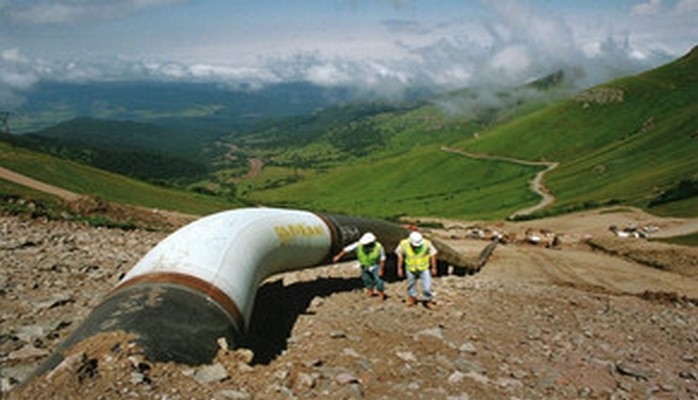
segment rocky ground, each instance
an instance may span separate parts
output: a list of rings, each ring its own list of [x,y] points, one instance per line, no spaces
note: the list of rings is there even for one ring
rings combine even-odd
[[[683,220],[659,218],[630,209],[596,211],[530,222],[477,223],[470,221],[440,221],[444,227],[427,232],[466,254],[475,256],[489,242],[475,232],[504,233],[508,241],[497,247],[485,267],[478,274],[463,276],[449,274],[435,278],[437,308],[407,307],[404,301],[405,281],[389,281],[387,301],[367,297],[361,292],[357,267],[351,262],[273,276],[260,287],[248,341],[239,349],[227,349],[224,342],[212,365],[196,366],[149,362],[123,333],[99,335],[73,348],[60,368],[26,382],[27,377],[80,322],[131,267],[168,233],[142,230],[96,229],[82,224],[0,216],[0,320],[2,364],[2,398],[31,399],[301,399],[698,399],[698,250],[639,239],[616,239],[607,226],[632,223],[666,232],[686,224]],[[560,246],[551,248],[525,240],[524,231],[539,231],[545,242],[556,233]]]

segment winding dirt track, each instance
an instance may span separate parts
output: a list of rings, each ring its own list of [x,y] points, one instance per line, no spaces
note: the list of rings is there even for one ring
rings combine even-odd
[[[535,177],[530,183],[530,187],[532,191],[541,196],[541,201],[537,204],[531,207],[519,210],[511,215],[509,219],[514,219],[514,217],[528,215],[534,212],[542,209],[554,203],[556,198],[549,189],[544,185],[544,179],[546,174],[556,168],[559,164],[558,162],[532,161],[492,155],[475,153],[471,153],[463,150],[442,146],[442,151],[458,154],[469,158],[494,160],[532,166],[546,166],[546,169],[538,172]],[[666,238],[689,235],[698,232],[698,217],[686,220],[681,224],[653,234],[653,238]]]
[[[530,183],[530,189],[541,197],[541,201],[534,206],[522,209],[512,214],[510,218],[527,215],[551,205],[555,200],[555,196],[544,186],[543,182],[545,174],[556,168],[560,164],[557,162],[533,161],[518,159],[507,157],[484,154],[472,153],[457,149],[444,146],[440,149],[447,152],[458,154],[471,158],[480,159],[494,160],[530,166],[544,166],[547,168],[537,173],[535,177]]]

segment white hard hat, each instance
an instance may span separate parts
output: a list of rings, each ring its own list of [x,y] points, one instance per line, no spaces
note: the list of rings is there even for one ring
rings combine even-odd
[[[423,236],[418,232],[414,231],[410,233],[409,238],[411,244],[416,247],[421,246],[424,242]]]
[[[375,241],[376,239],[375,235],[373,233],[369,232],[367,232],[359,239],[360,244],[365,245],[369,244]]]

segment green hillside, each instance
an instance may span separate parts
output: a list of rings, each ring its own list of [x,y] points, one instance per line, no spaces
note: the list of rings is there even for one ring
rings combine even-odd
[[[697,59],[695,50],[688,55],[661,68],[592,88],[554,106],[539,108],[526,104],[503,113],[469,117],[448,116],[435,107],[425,106],[404,112],[373,115],[352,124],[380,135],[381,149],[360,157],[347,157],[341,166],[324,163],[321,170],[312,168],[316,153],[338,157],[340,150],[330,135],[313,144],[288,150],[271,158],[272,163],[283,158],[307,159],[292,171],[270,166],[252,181],[240,185],[242,195],[257,203],[284,205],[385,217],[407,214],[470,218],[501,219],[519,209],[535,205],[540,198],[528,189],[529,182],[541,168],[500,161],[473,159],[442,151],[441,146],[446,145],[471,152],[535,161],[556,161],[561,164],[544,181],[558,199],[545,213],[557,213],[608,204],[629,204],[646,207],[665,192],[675,189],[682,181],[692,187],[698,179],[698,119]],[[698,197],[690,191],[683,198],[656,207],[652,211],[687,216],[698,215]]]
[[[239,207],[243,204],[236,201],[189,192],[170,189],[146,183],[77,163],[57,158],[44,154],[16,147],[0,142],[0,166],[7,168],[40,181],[46,182],[77,193],[99,197],[114,202],[177,211],[190,214],[203,215],[213,212],[226,209]],[[10,186],[3,186],[5,191]]]
[[[416,148],[399,156],[387,158],[370,163],[360,163],[334,169],[330,172],[316,175],[299,183],[273,189],[253,192],[264,196],[264,204],[270,204],[388,218],[403,215],[423,215],[487,217],[493,209],[505,216],[523,203],[532,200],[533,194],[525,191],[526,179],[532,172],[510,164],[492,162],[485,166],[459,156],[443,152],[436,146],[432,146]],[[517,192],[521,197],[500,196],[501,193]],[[443,181],[443,177],[459,177],[448,182]],[[490,204],[494,198],[497,204]]]
[[[196,193],[167,189],[0,143],[0,164],[56,186],[118,202],[202,214],[246,204],[287,207],[388,218],[404,215],[481,219],[504,219],[519,210],[536,205],[541,198],[530,190],[529,183],[543,167],[524,163],[528,161],[554,161],[560,164],[546,176],[544,183],[556,197],[554,204],[533,217],[611,204],[626,204],[648,208],[657,213],[679,216],[698,216],[698,84],[698,49],[661,68],[591,88],[569,99],[549,104],[560,96],[546,84],[539,96],[527,97],[515,90],[487,94],[487,102],[474,90],[459,91],[424,102],[397,104],[365,103],[321,110],[308,116],[266,121],[247,131],[216,139],[218,158],[206,166],[212,173],[188,187]],[[247,161],[253,159],[264,165],[260,172],[247,176]],[[495,156],[489,159],[444,150],[448,147],[472,154]],[[109,125],[90,121],[99,127],[121,129],[129,124]]]
[[[239,184],[238,195],[258,203],[280,205],[387,218],[403,215],[425,215],[482,218],[504,218],[524,204],[535,202],[538,197],[527,189],[529,178],[537,172],[537,167],[471,159],[441,150],[442,145],[452,143],[487,126],[487,122],[478,116],[471,119],[463,119],[446,116],[436,106],[425,106],[410,110],[376,114],[344,126],[334,127],[311,144],[287,149],[270,157],[270,164],[255,179]],[[351,153],[336,145],[336,132],[350,132],[344,137],[357,136],[357,146],[378,143],[378,148],[364,155]],[[360,139],[366,135],[377,137],[373,142]],[[305,160],[296,168],[292,168],[294,159]],[[491,116],[489,111],[483,118],[489,120]]]
[[[203,156],[206,148],[211,148],[215,139],[196,133],[186,132],[163,128],[150,124],[127,121],[99,120],[90,118],[78,118],[29,134],[7,136],[1,140],[26,148],[134,178],[160,184],[174,185],[192,182],[208,175],[209,171],[206,160]]]
[[[502,155],[532,160],[560,161],[560,166],[547,176],[546,184],[558,198],[551,211],[582,208],[586,205],[616,202],[646,207],[653,198],[684,181],[698,181],[698,119],[698,77],[695,73],[698,68],[698,50],[691,53],[669,65],[635,76],[622,79],[590,89],[565,102],[490,130],[476,140],[470,139],[459,142],[457,146],[470,151]],[[695,197],[682,208],[690,215],[698,215],[698,202]]]

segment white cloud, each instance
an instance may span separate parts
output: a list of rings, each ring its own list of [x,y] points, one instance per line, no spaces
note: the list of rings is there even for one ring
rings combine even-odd
[[[31,64],[31,61],[21,53],[19,49],[15,48],[0,51],[0,59],[2,62],[0,65],[0,91],[4,87],[6,91],[13,90],[24,90],[28,89],[39,80],[39,78]]]
[[[375,2],[380,2],[389,4],[398,9],[402,8],[407,7],[412,4],[414,0],[336,0],[337,4],[349,6],[355,8],[362,6],[366,3]]]
[[[698,0],[679,0],[677,3],[676,7],[676,11],[679,13],[698,13]]]
[[[423,35],[427,34],[431,31],[417,21],[413,20],[399,19],[387,19],[380,22],[389,32],[395,33],[399,33],[419,35]]]
[[[661,10],[662,4],[662,0],[650,0],[646,3],[636,4],[632,9],[632,15],[653,15],[658,14]]]
[[[29,73],[25,73],[17,71],[2,71],[0,74],[0,86],[6,86],[12,89],[19,90],[25,90],[30,88],[38,82],[38,77],[34,74],[30,72]]]
[[[340,85],[350,83],[352,79],[351,75],[341,70],[340,66],[329,63],[309,67],[306,74],[307,80],[322,85]]]
[[[19,106],[23,101],[21,94],[30,89],[40,80],[39,76],[31,66],[30,61],[16,48],[0,51],[0,108]]]
[[[0,3],[0,14],[4,15],[3,19],[22,24],[59,24],[85,20],[99,20],[126,16],[140,11],[146,8],[179,3],[185,0],[93,0],[89,1],[81,0],[45,0],[23,1],[8,1]]]
[[[333,32],[318,38],[317,31],[305,36],[300,33],[292,38],[293,47],[286,42],[279,42],[270,34],[261,39],[235,42],[228,37],[207,37],[202,45],[197,39],[165,48],[159,40],[154,48],[142,47],[121,57],[109,54],[97,57],[96,52],[75,45],[73,54],[51,57],[42,51],[30,56],[13,43],[5,50],[0,36],[0,107],[41,81],[77,82],[146,79],[180,81],[220,82],[231,84],[244,83],[254,86],[285,81],[304,80],[323,85],[351,85],[366,93],[395,97],[411,85],[444,89],[514,85],[563,69],[576,71],[580,88],[656,66],[680,54],[675,53],[696,37],[692,22],[698,9],[698,0],[679,0],[673,10],[662,11],[661,1],[649,0],[636,6],[630,19],[606,24],[596,21],[580,23],[581,15],[575,21],[528,7],[521,0],[482,0],[489,8],[485,19],[475,21],[455,14],[447,19],[380,18],[380,32]],[[100,0],[18,1],[0,0],[0,14],[44,24],[133,13],[145,8],[175,3],[182,0]],[[409,7],[409,1],[396,1],[396,5]],[[46,10],[61,11],[51,16]],[[148,54],[148,60],[135,54]],[[660,14],[648,16],[654,9]],[[127,44],[137,47],[140,43]]]
[[[524,74],[531,66],[532,62],[530,58],[528,49],[523,44],[515,44],[505,48],[493,55],[489,64],[496,71],[500,72],[504,76],[514,78],[506,80],[515,81],[518,76],[520,81],[521,79],[520,74]]]
[[[18,48],[14,48],[10,49],[4,50],[0,53],[0,57],[4,62],[21,63],[26,62],[29,60],[21,54]]]

